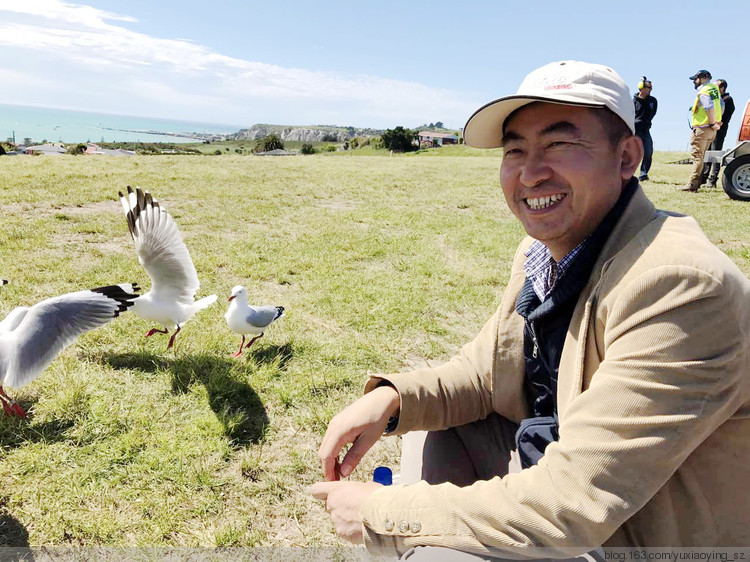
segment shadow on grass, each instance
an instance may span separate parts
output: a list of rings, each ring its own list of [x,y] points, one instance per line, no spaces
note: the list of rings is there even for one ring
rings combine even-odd
[[[8,514],[0,514],[0,547],[29,547],[29,535],[27,530],[19,520]],[[0,557],[2,557],[1,552]]]
[[[293,357],[294,353],[294,347],[289,343],[285,343],[281,345],[273,345],[260,347],[253,349],[245,350],[240,358],[245,357],[246,361],[254,360],[256,364],[269,366],[277,364],[279,371],[286,371],[286,366]]]
[[[133,369],[146,372],[169,371],[172,376],[172,391],[176,394],[188,393],[191,386],[197,383],[204,385],[208,393],[210,406],[224,427],[226,435],[240,445],[259,442],[262,438],[268,423],[268,417],[262,402],[257,394],[249,384],[237,380],[232,376],[235,363],[229,359],[220,358],[212,355],[196,355],[172,358],[156,355],[149,352],[136,352],[127,354],[105,355],[106,362],[116,369]],[[268,353],[268,361],[272,361],[273,351]]]
[[[54,443],[70,440],[65,434],[66,430],[74,425],[73,420],[55,420],[43,423],[33,423],[33,417],[25,419],[4,417],[0,413],[0,447],[15,448],[19,447],[25,443]],[[33,402],[20,400],[19,404],[28,412]]]

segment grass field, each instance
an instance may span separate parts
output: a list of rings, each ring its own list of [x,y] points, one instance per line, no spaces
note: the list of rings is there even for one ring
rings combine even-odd
[[[0,157],[0,275],[12,281],[0,290],[0,315],[50,296],[111,283],[133,281],[148,289],[151,283],[137,261],[116,193],[129,184],[150,190],[179,224],[203,284],[198,296],[217,293],[219,302],[190,321],[178,336],[175,350],[166,351],[166,336],[142,337],[152,325],[130,314],[80,338],[31,385],[10,392],[31,413],[28,420],[0,418],[0,545],[211,546],[315,546],[339,544],[323,508],[303,491],[321,476],[316,451],[328,419],[360,393],[368,373],[402,370],[447,359],[480,328],[497,305],[515,247],[523,233],[502,202],[498,184],[499,156],[472,158],[468,148],[399,156],[325,155],[267,158],[228,153],[222,156],[48,157]],[[685,155],[657,153],[646,192],[659,207],[694,215],[712,240],[750,275],[750,206],[729,200],[720,189],[691,194],[674,191],[690,174],[687,166],[667,164]],[[252,303],[284,305],[287,313],[244,357],[231,359],[240,339],[228,330],[223,318],[231,286],[246,284]],[[397,469],[399,442],[393,438],[384,440],[352,478],[369,480],[372,467],[383,462]]]

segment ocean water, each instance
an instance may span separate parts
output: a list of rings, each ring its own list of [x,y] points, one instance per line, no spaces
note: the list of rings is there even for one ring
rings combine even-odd
[[[25,138],[30,138],[35,145],[43,141],[71,143],[86,142],[194,142],[198,139],[185,136],[192,134],[221,136],[239,131],[244,125],[215,124],[96,113],[46,108],[0,104],[0,139],[4,141],[14,135],[17,143],[23,143]]]

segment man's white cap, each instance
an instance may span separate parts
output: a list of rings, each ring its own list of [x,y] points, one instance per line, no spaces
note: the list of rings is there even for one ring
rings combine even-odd
[[[612,69],[602,65],[577,61],[559,61],[550,63],[535,70],[526,76],[515,95],[503,97],[490,102],[479,109],[469,118],[463,130],[464,142],[470,146],[480,148],[494,148],[502,145],[503,125],[507,117],[518,108],[534,102],[544,102],[585,107],[607,107],[620,117],[633,133],[635,132],[634,122],[635,118],[634,104],[626,82]]]

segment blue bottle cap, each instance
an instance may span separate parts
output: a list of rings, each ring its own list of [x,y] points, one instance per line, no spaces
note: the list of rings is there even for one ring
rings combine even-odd
[[[391,469],[385,466],[379,466],[374,470],[373,475],[373,481],[379,483],[383,485],[392,485],[392,473]]]

